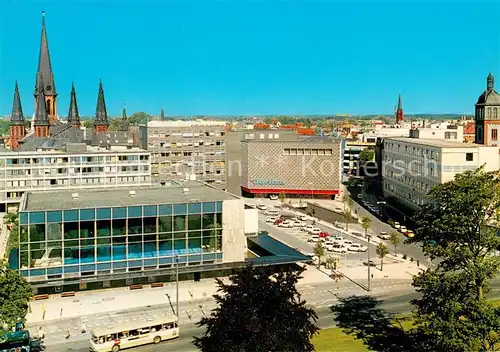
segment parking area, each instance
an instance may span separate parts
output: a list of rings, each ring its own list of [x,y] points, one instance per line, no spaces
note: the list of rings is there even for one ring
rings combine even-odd
[[[259,212],[259,225],[261,230],[267,231],[280,240],[290,246],[298,249],[304,253],[312,255],[315,242],[311,242],[314,233],[318,236],[325,236],[325,232],[331,236],[324,238],[322,242],[332,242],[335,236],[343,237],[344,241],[350,241],[354,244],[366,247],[368,243],[331,228],[321,225],[316,219],[309,217],[298,219],[302,226],[298,226],[288,227],[282,227],[276,224],[274,220],[284,215],[284,221],[289,218],[299,217],[304,214],[288,210],[280,210],[280,201],[261,200],[254,202],[255,205],[265,205],[265,208],[262,206]],[[362,252],[356,252],[348,250],[349,243],[346,243],[345,253],[334,251],[330,245],[327,251],[328,255],[338,257],[342,260],[357,261],[361,262],[366,260],[368,255],[366,248],[361,248]],[[371,257],[376,257],[375,246],[370,244]],[[305,230],[307,228],[318,228],[312,233]],[[274,214],[269,215],[269,211],[274,211]],[[323,234],[319,235],[318,230]]]

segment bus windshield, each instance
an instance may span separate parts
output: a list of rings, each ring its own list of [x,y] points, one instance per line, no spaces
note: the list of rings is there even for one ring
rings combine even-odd
[[[21,330],[19,331],[7,333],[1,336],[0,337],[0,352],[11,351],[30,351],[30,336],[28,330]]]

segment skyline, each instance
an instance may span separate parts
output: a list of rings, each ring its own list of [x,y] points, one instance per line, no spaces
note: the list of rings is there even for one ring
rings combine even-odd
[[[137,1],[129,1],[126,8],[110,2],[100,2],[99,11],[92,12],[83,3],[2,1],[1,10],[0,75],[0,115],[10,115],[15,81],[18,80],[25,116],[32,116],[34,109],[33,93],[40,41],[42,10],[46,12],[48,40],[58,93],[58,115],[63,118],[67,115],[72,82],[75,83],[80,115],[94,116],[99,82],[102,78],[109,115],[119,116],[124,103],[129,113],[141,111],[157,116],[163,106],[167,115],[257,115],[392,114],[400,93],[405,114],[432,113],[472,113],[477,98],[486,88],[486,77],[490,71],[500,79],[500,24],[485,20],[500,4],[488,2],[489,8],[478,4],[352,3],[331,3],[285,4],[281,3],[223,4],[216,2],[206,4],[200,1],[157,3],[150,0],[148,9],[141,8]],[[26,13],[24,22],[19,20],[15,13]],[[422,53],[426,49],[435,53],[430,57]],[[256,26],[255,17],[264,25]],[[339,50],[352,55],[339,55]],[[424,21],[431,17],[437,22]],[[429,8],[435,12],[429,17]],[[366,52],[373,53],[368,60]]]

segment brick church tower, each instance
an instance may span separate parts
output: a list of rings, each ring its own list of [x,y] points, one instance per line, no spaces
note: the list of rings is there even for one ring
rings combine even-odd
[[[100,81],[98,95],[95,118],[93,123],[95,132],[107,132],[109,124],[107,116],[107,110],[105,102],[104,93],[103,88],[102,81]]]
[[[494,76],[490,73],[487,78],[487,82],[486,89],[480,97],[475,105],[475,144],[482,144],[490,146],[500,146],[500,95],[494,90]]]
[[[19,141],[23,139],[26,135],[25,120],[22,109],[21,101],[17,82],[16,80],[14,96],[12,112],[10,119],[10,146],[11,150],[17,150],[19,147]]]

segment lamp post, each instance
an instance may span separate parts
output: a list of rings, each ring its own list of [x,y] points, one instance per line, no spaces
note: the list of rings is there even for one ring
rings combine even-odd
[[[368,260],[368,291],[371,291],[371,264],[370,251],[370,247],[371,235],[367,234],[368,246],[367,250]]]
[[[176,309],[177,319],[179,319],[179,259],[178,255],[175,255],[176,269]]]

